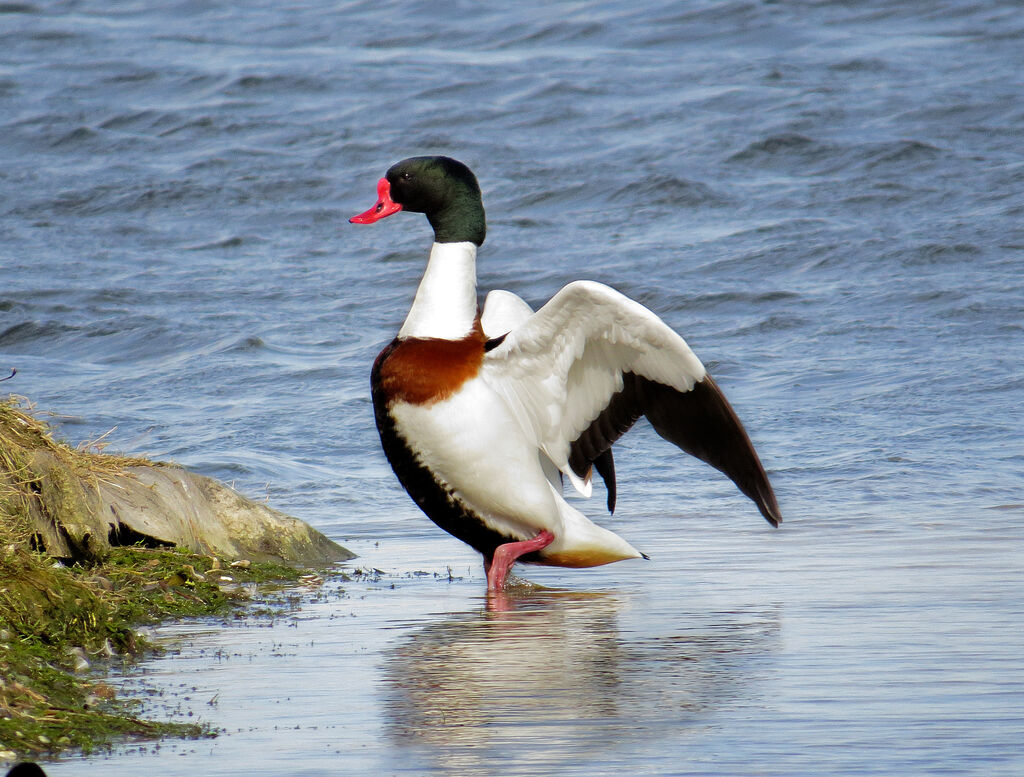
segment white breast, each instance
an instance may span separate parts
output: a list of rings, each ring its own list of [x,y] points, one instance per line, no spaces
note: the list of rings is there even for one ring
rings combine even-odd
[[[399,402],[390,407],[396,427],[420,461],[494,530],[522,539],[529,539],[545,528],[557,534],[561,528],[551,488],[541,468],[537,448],[528,443],[500,398],[478,379],[472,379],[450,398],[426,406]]]
[[[530,539],[545,529],[553,533],[557,539],[540,554],[555,563],[571,557],[573,566],[590,566],[642,555],[613,532],[600,528],[567,503],[545,474],[546,459],[534,442],[530,441],[503,399],[479,378],[470,380],[450,398],[426,406],[397,402],[390,407],[397,429],[422,464],[490,528],[514,539]]]

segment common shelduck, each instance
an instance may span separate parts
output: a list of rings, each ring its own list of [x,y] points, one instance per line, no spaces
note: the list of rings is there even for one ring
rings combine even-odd
[[[595,524],[562,498],[562,477],[589,497],[594,468],[606,482],[609,511],[614,509],[616,489],[611,446],[643,414],[662,437],[725,473],[775,527],[782,519],[773,490],[751,441],[730,404],[685,341],[647,308],[602,283],[575,280],[537,311],[511,292],[492,291],[478,310],[475,261],[485,237],[485,214],[478,181],[467,165],[442,155],[407,158],[391,167],[377,185],[378,203],[349,221],[368,225],[402,210],[425,214],[435,233],[430,256],[410,310],[396,338],[376,357],[371,377],[373,407],[384,452],[404,489],[434,523],[483,554],[489,592],[502,590],[515,561],[569,567],[587,567],[644,556],[621,537]]]

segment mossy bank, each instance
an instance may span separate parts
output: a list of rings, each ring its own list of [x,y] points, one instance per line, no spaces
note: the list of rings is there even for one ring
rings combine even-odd
[[[297,582],[308,570],[282,560],[277,548],[262,541],[263,560],[254,560],[204,541],[200,526],[192,548],[178,547],[150,533],[123,530],[125,515],[114,516],[102,494],[103,486],[139,482],[135,472],[156,466],[146,461],[77,450],[53,439],[46,426],[12,399],[0,402],[0,761],[76,748],[88,752],[125,737],[202,737],[216,734],[206,726],[149,720],[134,704],[120,700],[102,678],[102,667],[112,661],[131,662],[151,649],[138,627],[166,619],[197,616],[228,616],[241,611],[268,581]],[[310,543],[321,566],[353,555],[317,535]],[[112,530],[96,532],[99,519]]]

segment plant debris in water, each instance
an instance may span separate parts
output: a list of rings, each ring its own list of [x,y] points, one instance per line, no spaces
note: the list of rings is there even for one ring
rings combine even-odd
[[[31,478],[26,478],[25,452],[41,447],[61,457],[68,466],[97,477],[138,461],[73,449],[52,439],[45,424],[19,409],[14,400],[0,401],[0,761],[76,748],[86,753],[125,737],[200,737],[216,735],[208,726],[148,720],[140,717],[135,703],[119,700],[110,686],[88,672],[93,664],[132,660],[153,647],[139,634],[137,626],[173,618],[222,615],[247,602],[254,585],[270,581],[297,582],[303,571],[282,565],[229,561],[172,548],[116,547],[101,559],[57,560],[39,551],[29,514],[34,497]]]

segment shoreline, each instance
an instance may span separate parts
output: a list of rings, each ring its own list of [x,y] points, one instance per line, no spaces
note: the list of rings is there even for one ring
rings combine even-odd
[[[258,546],[251,554],[236,546],[202,536],[203,521],[188,520],[195,540],[192,549],[124,526],[129,519],[155,527],[153,516],[160,507],[149,495],[158,489],[137,474],[144,471],[163,472],[166,465],[74,449],[53,439],[48,425],[25,412],[14,398],[0,402],[0,763],[55,756],[73,749],[86,754],[127,738],[200,738],[218,735],[206,724],[174,723],[153,719],[133,701],[120,699],[104,678],[116,660],[128,667],[158,651],[143,627],[183,619],[247,614],[271,617],[288,604],[274,597],[274,592],[330,573],[330,565],[355,556],[296,519],[253,502],[206,478],[213,486],[187,491],[191,502],[203,508],[215,536],[224,526],[202,501],[229,503],[234,514],[257,515],[253,532]],[[147,498],[140,518],[115,509],[99,495],[136,489]],[[271,537],[283,524],[290,529],[279,546]],[[167,508],[173,519],[184,511],[179,498]],[[237,530],[237,520],[225,525]],[[302,550],[312,562],[303,563]]]

